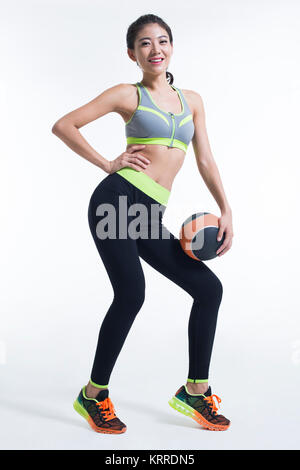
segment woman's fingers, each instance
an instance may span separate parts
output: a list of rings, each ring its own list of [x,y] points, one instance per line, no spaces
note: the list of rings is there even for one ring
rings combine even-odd
[[[218,256],[222,256],[231,248],[232,244],[231,240],[224,248],[220,253],[220,249],[216,252],[219,253]]]
[[[145,167],[151,162],[145,157],[139,154],[134,154],[136,155],[133,155],[129,157],[130,161],[137,160],[135,161],[142,162],[145,166]]]
[[[125,166],[128,166],[138,171],[141,171],[142,168],[140,168],[142,167],[137,165],[133,163],[131,163],[130,162]]]
[[[225,231],[225,237],[224,241],[221,246],[220,246],[216,252],[216,254],[220,256],[224,254],[228,251],[232,244],[232,237],[229,233],[228,235]]]
[[[137,165],[139,165],[143,168],[146,168],[150,162],[148,159],[143,156],[139,154],[131,154],[127,156],[127,160],[131,163],[133,163]]]
[[[133,153],[135,152],[139,150],[140,150],[146,146],[144,145],[133,145],[125,152],[132,156],[136,156],[138,157],[146,163],[150,163],[150,160],[146,158],[146,157],[139,153]]]
[[[128,153],[133,153],[138,150],[142,150],[145,146],[146,145],[137,144],[139,145],[133,145],[129,147],[128,148],[126,151]]]

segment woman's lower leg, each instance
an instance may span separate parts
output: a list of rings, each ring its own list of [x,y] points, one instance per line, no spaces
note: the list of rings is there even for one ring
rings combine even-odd
[[[188,328],[189,340],[189,369],[186,384],[187,390],[191,393],[205,393],[208,389],[208,385],[209,369],[214,340],[216,328],[218,313],[223,291],[221,282],[216,276],[212,276],[206,285],[206,289],[202,291],[202,295],[198,295],[197,300],[195,297],[191,311]]]

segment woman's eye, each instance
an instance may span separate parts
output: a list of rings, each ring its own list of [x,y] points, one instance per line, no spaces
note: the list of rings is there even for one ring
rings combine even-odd
[[[142,45],[149,45],[149,43],[147,42],[142,42]],[[162,41],[159,42],[161,43],[167,43],[167,41],[166,40],[162,40]]]

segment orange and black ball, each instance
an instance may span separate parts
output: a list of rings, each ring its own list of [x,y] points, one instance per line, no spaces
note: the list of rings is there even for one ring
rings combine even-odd
[[[217,241],[217,237],[219,230],[219,218],[215,215],[208,212],[200,212],[193,214],[184,221],[181,227],[179,235],[179,240],[182,248],[187,255],[196,260],[203,260],[201,261],[212,259],[218,256],[216,252],[223,242],[225,237],[225,233],[220,241]]]

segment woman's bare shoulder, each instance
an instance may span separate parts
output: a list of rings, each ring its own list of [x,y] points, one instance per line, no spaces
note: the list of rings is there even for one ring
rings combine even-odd
[[[116,104],[115,108],[115,112],[119,114],[123,119],[126,123],[130,117],[135,110],[137,106],[138,100],[138,93],[137,88],[135,84],[125,83],[120,83],[111,88],[114,95],[114,100]]]
[[[113,85],[110,87],[103,90],[99,96],[103,95],[103,94],[107,96],[112,98],[114,102],[117,102],[129,96],[133,93],[136,88],[134,84],[123,83],[120,83]]]

